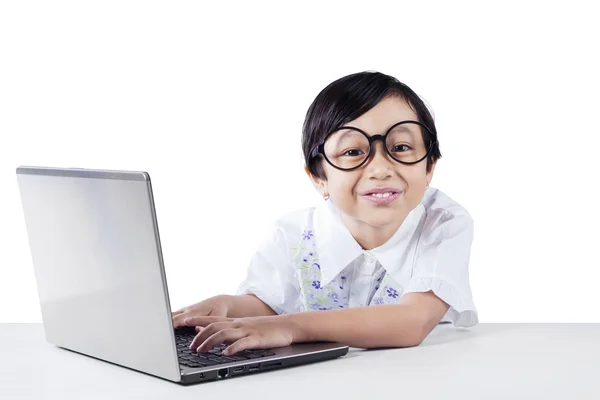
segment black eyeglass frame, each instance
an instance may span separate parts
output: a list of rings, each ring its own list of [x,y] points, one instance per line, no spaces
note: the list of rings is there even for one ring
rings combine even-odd
[[[373,151],[373,143],[378,140],[382,140],[387,154],[396,162],[407,165],[413,165],[419,163],[429,156],[437,141],[436,136],[431,132],[427,126],[420,122],[412,120],[406,120],[397,123],[391,126],[383,136],[379,134],[370,136],[359,128],[343,126],[335,129],[328,133],[322,141],[315,147],[311,153],[311,159],[316,158],[319,154],[323,156],[328,163],[333,167],[340,170],[347,171],[353,170],[361,167],[369,160]],[[358,131],[366,137],[369,143],[369,152],[363,161],[355,167],[347,168],[342,168],[337,166],[329,160],[324,151],[324,144],[331,135],[342,129],[350,129]],[[418,125],[425,129],[429,134],[431,139],[429,141],[430,143],[429,148],[425,155],[421,159],[412,162],[400,161],[393,156],[387,147],[386,140],[389,133],[396,127],[407,123],[413,123]]]

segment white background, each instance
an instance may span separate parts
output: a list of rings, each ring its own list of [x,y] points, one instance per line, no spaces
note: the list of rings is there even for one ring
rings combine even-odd
[[[600,321],[600,286],[598,163],[599,24],[591,2],[498,2],[496,6],[481,2],[299,3],[230,2],[114,1],[4,1],[0,7],[0,322],[42,322],[15,173],[17,165],[147,170],[152,176],[172,305],[175,309],[218,293],[233,293],[243,278],[249,258],[271,222],[284,213],[322,201],[304,174],[300,142],[301,126],[307,109],[317,93],[332,81],[350,73],[373,69],[390,74],[412,87],[434,110],[443,155],[432,183],[467,208],[476,222],[471,262],[471,283],[481,322],[530,321]]]

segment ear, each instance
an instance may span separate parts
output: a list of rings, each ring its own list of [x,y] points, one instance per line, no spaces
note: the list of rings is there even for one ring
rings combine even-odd
[[[432,180],[435,168],[437,164],[437,160],[436,162],[430,165],[430,169],[429,172],[426,173],[426,178],[428,185],[430,185]]]
[[[328,195],[327,185],[327,181],[320,178],[312,174],[309,170],[306,164],[304,167],[305,172],[308,176],[313,184],[315,188],[320,194],[322,196]]]

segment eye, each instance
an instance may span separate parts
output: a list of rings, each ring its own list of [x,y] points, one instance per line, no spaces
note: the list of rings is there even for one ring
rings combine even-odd
[[[359,149],[349,149],[342,153],[343,156],[347,156],[354,157],[359,156],[365,154]]]
[[[403,152],[408,151],[412,148],[411,147],[405,144],[400,144],[392,147],[391,151],[394,152]]]

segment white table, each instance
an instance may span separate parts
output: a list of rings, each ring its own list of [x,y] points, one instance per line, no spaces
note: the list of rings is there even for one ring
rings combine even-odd
[[[317,400],[376,399],[600,399],[600,324],[481,324],[471,329],[457,329],[449,325],[438,326],[420,346],[414,348],[364,351],[353,349],[345,356],[336,360],[191,386],[183,386],[59,348],[46,343],[42,324],[0,324],[0,399],[145,399],[288,399]]]

